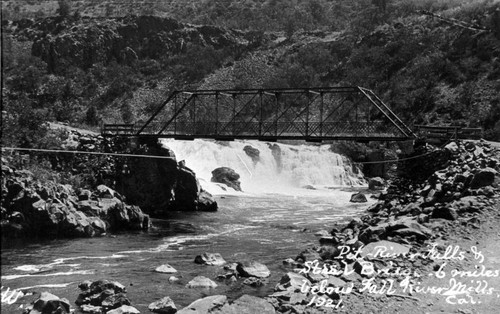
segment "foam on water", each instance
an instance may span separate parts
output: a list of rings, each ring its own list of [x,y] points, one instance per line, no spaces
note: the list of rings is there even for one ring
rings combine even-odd
[[[221,167],[229,167],[236,171],[240,176],[242,190],[248,193],[267,194],[274,193],[292,195],[317,195],[325,192],[325,187],[356,186],[362,186],[366,183],[361,172],[354,168],[348,158],[331,151],[329,145],[314,146],[310,145],[299,145],[273,144],[256,141],[235,141],[222,144],[212,141],[197,139],[193,141],[181,141],[169,139],[164,139],[163,145],[173,150],[178,161],[184,160],[187,167],[191,168],[197,175],[203,188],[213,194],[239,194],[234,190],[225,186],[211,182],[212,170]],[[259,159],[256,163],[244,151],[244,146],[250,146],[259,150]],[[305,186],[319,187],[320,191],[302,188]]]
[[[13,275],[1,276],[1,280],[11,280],[19,278],[28,277],[43,277],[62,276],[66,276],[79,274],[84,275],[88,275],[93,274],[93,270],[79,270],[77,271],[73,271],[63,272],[44,274],[17,274]]]
[[[164,239],[164,243],[155,247],[149,249],[143,250],[137,250],[123,251],[117,252],[120,254],[131,254],[154,253],[158,253],[170,251],[177,251],[185,249],[181,245],[191,241],[196,242],[210,239],[215,237],[245,229],[256,228],[255,226],[232,225],[234,226],[229,226],[223,231],[215,233],[211,233],[199,235],[186,235],[169,237]]]
[[[54,284],[44,284],[31,286],[25,287],[17,288],[17,290],[27,290],[37,288],[63,288],[69,286],[69,285],[77,283],[78,282],[68,282],[70,283]]]

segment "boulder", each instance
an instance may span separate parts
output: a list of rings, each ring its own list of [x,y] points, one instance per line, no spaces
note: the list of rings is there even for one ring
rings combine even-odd
[[[195,173],[190,169],[184,166],[183,163],[179,163],[178,169],[176,174],[177,178],[177,184],[175,188],[175,205],[178,209],[187,211],[190,210],[197,210],[197,207],[199,196],[201,189],[200,185]]]
[[[288,290],[286,291],[296,292],[300,291],[301,288],[305,281],[306,285],[311,286],[311,282],[308,279],[301,275],[294,272],[289,272],[281,278],[280,282],[276,285],[275,290],[276,291],[283,291]]]
[[[226,264],[226,262],[219,253],[206,253],[206,252],[201,255],[196,256],[195,261],[195,263],[200,264],[202,264],[214,266],[221,266],[225,264]]]
[[[425,240],[432,236],[432,231],[427,228],[419,223],[416,218],[412,217],[403,217],[395,221],[389,222],[386,230],[391,233],[395,235],[399,235],[403,237],[414,236],[419,240]]]
[[[228,167],[220,167],[212,171],[212,175],[211,182],[221,183],[225,184],[230,187],[237,191],[241,191],[240,180],[239,182],[240,175],[238,174],[232,169]]]
[[[95,217],[89,217],[89,221],[91,226],[97,231],[100,233],[105,233],[107,229],[107,226],[105,222],[99,218]]]
[[[313,235],[320,237],[328,237],[330,236],[330,232],[329,232],[326,230],[320,230],[314,233],[316,234]]]
[[[260,160],[260,151],[257,149],[249,145],[246,145],[243,149],[247,155],[251,158],[254,164],[258,163]]]
[[[281,148],[278,144],[275,144],[267,143],[269,148],[270,149],[277,166],[278,172],[281,172],[283,167],[282,157],[282,153]]]
[[[101,306],[106,310],[115,309],[120,307],[124,305],[129,305],[131,304],[130,300],[126,297],[125,293],[119,292],[121,293],[118,293],[112,294],[108,296],[102,301]],[[103,293],[105,292],[107,291],[103,291]]]
[[[385,180],[379,177],[373,177],[375,178],[370,178],[368,184],[370,190],[383,190],[385,187]]]
[[[236,269],[240,276],[245,277],[250,277],[265,278],[270,276],[270,272],[268,268],[264,265],[260,263],[253,261],[244,261],[246,262],[241,262],[237,265]]]
[[[212,212],[213,212],[217,211],[218,207],[217,202],[216,202],[211,194],[203,190],[201,190],[198,196],[198,203],[197,208],[199,211]]]
[[[84,291],[90,289],[90,287],[92,283],[90,280],[86,280],[84,281],[80,283],[79,282],[78,288],[79,288]]]
[[[327,280],[327,285],[329,286],[338,287],[342,287],[346,285],[346,282],[343,280],[337,277],[333,276],[329,276],[329,278]]]
[[[149,215],[143,213],[141,209],[137,206],[133,205],[126,205],[125,208],[126,208],[129,219],[128,223],[126,226],[127,229],[136,230],[148,230],[151,224],[149,217]]]
[[[98,197],[99,198],[112,199],[116,196],[118,196],[118,194],[115,195],[116,192],[112,189],[104,185],[98,185],[96,189],[96,193]]]
[[[81,306],[81,311],[82,309],[83,313],[90,314],[102,314],[103,312],[103,310],[101,306],[96,306],[85,304]]]
[[[92,194],[90,190],[83,189],[79,191],[78,198],[79,201],[87,201],[91,199]]]
[[[106,280],[99,280],[91,283],[85,282],[79,285],[79,286],[82,291],[74,303],[80,306],[86,305],[101,306],[104,310],[108,310],[120,307],[122,305],[130,305],[130,301],[125,295],[126,290],[124,285],[119,283]]]
[[[123,305],[120,307],[106,312],[106,314],[140,314],[140,311],[133,307],[128,305]]]
[[[243,281],[243,284],[248,285],[254,287],[256,287],[263,286],[265,283],[262,279],[254,277],[249,277]]]
[[[356,193],[352,194],[350,201],[350,202],[357,203],[362,203],[367,202],[367,198],[366,197],[363,193],[359,192],[360,193]]]
[[[218,286],[215,282],[208,278],[203,276],[197,276],[187,283],[186,287],[189,288],[215,288]]]
[[[448,205],[449,206],[439,206],[434,208],[432,212],[432,218],[441,218],[449,220],[455,220],[458,218],[458,214],[456,210],[455,209]]]
[[[98,206],[99,203],[95,201],[83,200],[84,201],[79,201],[75,206],[78,211],[80,211],[84,213],[88,216],[100,216],[105,214],[105,213],[102,207]]]
[[[459,148],[456,142],[451,142],[444,147],[444,148],[448,150],[453,153],[458,152],[459,150]]]
[[[332,260],[339,255],[340,251],[336,243],[335,245],[325,246],[321,247],[320,254],[321,260],[325,260],[324,261],[328,260]]]
[[[171,274],[173,273],[177,273],[177,270],[168,264],[163,264],[165,265],[158,266],[155,270],[156,272],[163,273]]]
[[[227,303],[222,307],[218,313],[223,314],[253,314],[257,313],[262,314],[272,314],[276,313],[276,312],[272,304],[265,300],[254,296],[246,295],[242,295],[239,299],[235,300],[232,304]]]
[[[169,283],[174,283],[179,282],[180,279],[174,276],[170,276],[168,279]]]
[[[70,313],[70,306],[69,301],[63,298],[62,299],[48,292],[42,292],[39,298],[34,301],[33,305],[28,307],[28,309],[26,313],[30,313],[35,314],[35,313],[60,314]]]
[[[324,236],[319,239],[319,243],[322,245],[337,245],[339,243],[339,239],[337,237],[333,236]]]
[[[474,175],[470,184],[470,188],[475,189],[486,186],[491,185],[495,180],[495,176],[498,172],[494,169],[490,168],[485,168],[480,170],[475,174]]]
[[[177,309],[173,301],[170,297],[165,297],[161,299],[150,304],[149,304],[148,308],[151,312],[163,314],[173,314],[177,312]]]
[[[296,260],[300,260],[304,262],[309,261],[321,260],[321,257],[319,253],[315,250],[311,248],[307,248],[298,254]]]
[[[223,295],[213,295],[215,296],[210,296],[197,300],[193,302],[189,305],[177,312],[177,314],[181,314],[210,313],[214,313],[221,308],[227,303],[227,297]]]

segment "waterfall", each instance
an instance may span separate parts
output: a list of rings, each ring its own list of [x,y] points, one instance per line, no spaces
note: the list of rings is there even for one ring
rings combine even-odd
[[[253,193],[283,193],[288,194],[298,189],[305,190],[304,187],[310,190],[347,186],[359,186],[366,183],[361,172],[354,167],[348,158],[330,150],[330,145],[290,145],[279,143],[269,143],[257,141],[243,141],[221,142],[197,139],[192,141],[183,141],[164,139],[161,144],[173,150],[178,161],[184,160],[187,166],[195,172],[203,188],[212,193],[218,194],[223,192],[224,186],[210,182],[213,170],[219,167],[229,167],[236,171],[240,176],[241,187],[244,192]],[[255,151],[256,148],[258,156],[249,156],[245,150]],[[229,188],[225,190],[233,190]]]

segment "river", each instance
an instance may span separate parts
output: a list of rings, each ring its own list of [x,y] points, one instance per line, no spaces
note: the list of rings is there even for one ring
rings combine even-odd
[[[187,166],[193,168],[200,177],[202,186],[213,193],[220,210],[214,213],[195,212],[191,213],[173,212],[167,220],[153,220],[154,227],[149,232],[122,233],[87,239],[57,240],[12,243],[2,249],[1,283],[4,288],[21,289],[29,287],[35,292],[48,291],[74,302],[79,292],[78,283],[84,280],[108,279],[117,281],[127,286],[128,295],[133,305],[143,312],[147,312],[147,304],[169,295],[180,308],[201,297],[214,294],[225,294],[231,299],[246,293],[261,296],[270,293],[283,274],[289,270],[283,266],[282,261],[289,257],[295,258],[300,251],[311,244],[317,244],[316,230],[329,229],[333,223],[360,215],[372,201],[359,205],[348,203],[352,191],[365,188],[361,176],[353,172],[351,166],[343,163],[346,159],[319,146],[315,148],[281,145],[282,159],[279,163],[265,151],[265,143],[251,142],[252,146],[259,148],[262,160],[254,164],[239,148],[249,143],[234,143],[235,159],[223,162],[214,157],[200,161],[210,150],[221,151],[217,144],[204,142],[169,143],[179,160],[184,159]],[[194,263],[195,256],[205,252],[220,253],[227,262],[254,260],[267,265],[272,274],[267,285],[256,288],[243,285],[241,280],[234,283],[220,282],[217,288],[210,290],[198,290],[185,288],[185,284],[195,276],[202,275],[213,279],[225,271],[220,267],[199,265]],[[242,174],[241,179],[244,192],[236,192],[217,184],[210,183],[205,170],[198,168],[214,169],[215,166],[230,166]],[[153,272],[155,268],[167,263],[179,271],[175,275],[181,281],[171,284],[168,280],[170,275]],[[2,305],[2,310],[13,313],[20,304]],[[204,147],[206,154],[200,156],[192,146]],[[336,165],[323,167],[323,175],[317,168],[334,161]],[[321,158],[309,163],[309,158],[315,158],[314,149]],[[231,155],[230,150],[220,154],[226,158]],[[303,168],[310,169],[312,173],[307,173]]]

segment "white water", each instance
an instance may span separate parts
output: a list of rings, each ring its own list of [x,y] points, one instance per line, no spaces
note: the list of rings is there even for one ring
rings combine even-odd
[[[321,189],[336,187],[360,186],[365,184],[362,173],[354,170],[348,158],[330,151],[330,145],[315,146],[311,145],[298,145],[274,144],[279,146],[281,151],[281,167],[276,160],[268,143],[256,141],[238,141],[228,142],[224,145],[211,141],[197,139],[193,141],[163,140],[163,145],[173,150],[178,161],[184,160],[187,166],[195,172],[203,188],[213,194],[229,194],[221,186],[210,182],[212,176],[211,172],[218,167],[228,167],[236,171],[240,176],[241,187],[244,192],[255,194],[266,194],[273,193],[293,195],[311,195],[318,194],[318,191],[306,190],[303,186],[310,186]],[[260,151],[260,160],[256,163],[247,155],[243,149],[247,144]],[[232,189],[225,187],[228,191]]]

